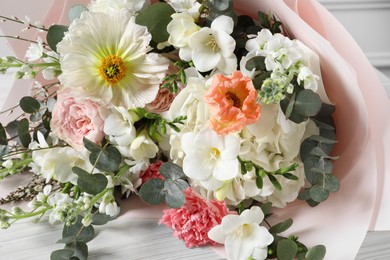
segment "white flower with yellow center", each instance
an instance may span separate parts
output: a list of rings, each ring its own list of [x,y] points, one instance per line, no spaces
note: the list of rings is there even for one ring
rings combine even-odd
[[[239,215],[226,215],[222,220],[221,224],[214,227],[208,232],[209,238],[217,242],[225,245],[225,248],[230,259],[235,260],[245,260],[250,259],[263,260],[267,258],[267,248],[273,241],[273,237],[265,227],[260,225],[264,218],[264,215],[259,206],[254,206],[249,209],[245,210]]]
[[[216,190],[222,186],[224,182],[234,179],[239,173],[239,162],[237,158],[240,145],[240,139],[234,135],[230,135],[220,136],[210,129],[208,128],[196,134],[190,132],[183,134],[181,139],[182,143],[182,149],[186,155],[183,161],[183,172],[190,178],[200,182],[201,186],[208,190]]]
[[[189,40],[189,44],[192,60],[196,68],[201,72],[206,72],[216,68],[224,73],[229,74],[236,70],[237,66],[237,58],[234,53],[236,43],[233,37],[229,36],[233,31],[234,23],[232,18],[224,15],[221,15],[213,21],[210,28],[205,27],[193,34]],[[181,57],[182,59],[182,52]]]
[[[119,12],[101,13],[83,12],[80,19],[74,20],[64,38],[56,47],[61,57],[60,61],[62,72],[60,80],[65,87],[73,88],[78,95],[89,98],[108,106],[121,106],[127,108],[142,107],[146,104],[152,102],[158,93],[159,86],[165,76],[168,66],[168,60],[154,53],[147,53],[152,49],[149,45],[151,36],[146,27],[135,24],[135,18],[127,11],[123,10]]]

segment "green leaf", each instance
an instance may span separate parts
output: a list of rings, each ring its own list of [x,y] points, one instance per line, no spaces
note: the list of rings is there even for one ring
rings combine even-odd
[[[87,243],[87,242],[91,241],[94,237],[94,229],[92,225],[85,227],[82,223],[82,217],[79,215],[75,224],[70,226],[64,225],[62,235],[63,238],[74,238],[74,241]]]
[[[73,167],[72,170],[77,176],[78,174],[77,184],[80,188],[83,191],[87,193],[92,195],[96,195],[100,193],[107,187],[108,181],[105,175],[100,173],[91,174],[82,169],[78,167]]]
[[[268,15],[262,12],[258,12],[258,17],[260,24],[263,28],[271,29],[271,27]]]
[[[165,199],[165,194],[163,190],[164,188],[164,181],[158,178],[154,178],[154,179],[149,180],[142,185],[140,189],[139,194],[140,198],[145,202],[152,205],[158,205],[162,203]]]
[[[260,207],[262,210],[264,214],[265,215],[269,214],[272,207],[272,203],[270,202],[266,202],[268,203],[261,204]]]
[[[29,145],[31,141],[31,136],[29,132],[29,122],[28,120],[24,118],[25,119],[20,120],[18,124],[18,135],[20,139],[22,145],[27,148]]]
[[[298,180],[299,179],[296,175],[289,173],[284,173],[281,175],[287,179],[292,180]]]
[[[16,120],[10,122],[6,125],[6,129],[5,127],[7,133],[9,134],[10,138],[14,138],[15,137],[18,135],[18,123],[20,123]]]
[[[174,181],[181,189],[182,190],[184,190],[189,187],[189,185],[187,181],[180,179],[178,179]]]
[[[286,118],[290,118],[292,114],[295,102],[296,96],[296,92],[295,94],[294,92],[292,97],[288,103],[287,107],[286,108],[285,114]]]
[[[277,234],[281,233],[285,231],[292,226],[293,222],[294,221],[290,218],[273,226],[269,229],[269,232],[272,234]]]
[[[50,256],[50,259],[53,260],[70,260],[74,254],[74,251],[70,249],[61,249],[59,250],[53,251]]]
[[[54,25],[50,26],[48,31],[47,34],[46,39],[49,46],[53,51],[57,51],[57,49],[56,47],[59,42],[61,42],[66,32],[68,31],[68,27],[63,25]]]
[[[7,145],[8,143],[5,129],[1,123],[0,124],[0,145]]]
[[[160,174],[166,178],[167,179],[173,180],[182,179],[186,179],[186,176],[183,171],[182,167],[178,166],[178,165],[171,162],[166,162],[160,166],[159,170]]]
[[[24,96],[26,97],[22,97],[19,103],[20,106],[23,111],[29,114],[32,114],[37,112],[40,108],[40,103],[34,98],[30,96]]]
[[[172,20],[171,16],[175,11],[169,4],[159,2],[152,5],[150,5],[140,12],[136,17],[136,23],[147,27],[152,36],[152,38],[155,42],[159,43],[167,41],[169,37],[169,33],[167,31],[167,27],[168,23]]]
[[[261,56],[256,56],[248,60],[245,66],[246,69],[250,71],[252,71],[254,68],[256,72],[257,71],[261,70],[262,71],[266,70],[265,63],[265,57]]]
[[[113,219],[112,217],[106,214],[102,213],[99,212],[98,209],[95,208],[92,215],[92,224],[95,225],[103,225],[107,223]]]
[[[271,174],[267,174],[268,177],[275,188],[280,191],[281,189],[282,191],[282,187],[280,183],[277,179],[276,177]]]
[[[318,185],[313,185],[310,189],[310,194],[313,200],[317,202],[322,202],[326,200],[329,196],[329,191],[328,191],[322,187]]]
[[[76,19],[81,17],[81,15],[84,11],[88,11],[88,9],[84,6],[79,4],[75,4],[77,5],[74,5],[69,9],[68,16],[70,22],[71,22]]]
[[[74,243],[66,244],[65,249],[70,249],[74,251],[74,257],[76,257],[80,260],[87,260],[88,256],[88,247],[86,243],[82,242],[76,242]]]
[[[9,153],[9,149],[8,145],[0,145],[0,159],[3,159],[1,158]]]
[[[293,241],[288,239],[284,239],[280,241],[279,241],[277,245],[277,256],[279,260],[293,260],[297,253],[298,248],[297,244]]]
[[[83,142],[84,146],[88,151],[93,152],[99,152],[103,149],[100,146],[86,138],[87,137],[83,137]]]
[[[252,82],[254,86],[257,90],[261,89],[262,86],[264,81],[265,80],[270,77],[271,73],[271,72],[266,71],[262,73],[255,77],[252,81]]]
[[[167,205],[171,208],[179,208],[185,204],[186,200],[185,196],[184,194],[180,187],[174,182],[170,180],[166,180],[164,183],[165,193],[165,198]]]
[[[311,248],[310,248],[306,254],[306,260],[321,260],[325,258],[326,250],[325,246],[321,245],[317,245]]]
[[[322,182],[322,187],[326,190],[330,192],[335,192],[339,191],[340,187],[340,183],[338,179],[333,175],[329,174],[323,174],[319,181],[317,181],[321,184]]]
[[[120,153],[116,147],[111,146],[106,148],[105,148],[99,152],[92,152],[89,157],[89,159],[92,165],[95,165],[96,168],[102,171],[109,172],[115,172],[119,167],[122,160],[121,154]]]
[[[256,176],[256,185],[258,189],[263,189],[263,177],[259,176]]]
[[[45,114],[39,111],[36,112],[30,115],[30,121],[33,122],[37,122],[41,120],[43,117],[44,115]]]
[[[305,89],[304,89],[297,94],[297,96],[294,107],[294,112],[296,112],[307,117],[315,116],[320,110],[322,105],[321,99],[320,99],[319,95],[311,90]]]

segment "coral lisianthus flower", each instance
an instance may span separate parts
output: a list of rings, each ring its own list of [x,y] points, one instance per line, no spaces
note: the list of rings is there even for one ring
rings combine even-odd
[[[209,123],[210,128],[219,134],[223,135],[228,133],[240,131],[244,126],[254,123],[259,119],[261,107],[256,101],[257,97],[257,93],[250,78],[243,75],[240,71],[236,71],[229,77],[219,74],[216,75],[208,92],[205,96],[205,99],[209,106],[209,109],[211,116]]]
[[[82,96],[90,98],[108,106],[121,106],[126,108],[141,107],[154,100],[158,92],[160,83],[164,77],[169,65],[167,60],[154,53],[149,53],[151,49],[149,45],[151,36],[146,27],[135,24],[135,18],[128,12],[123,10],[119,12],[99,13],[85,12],[71,24],[64,38],[56,47],[61,56],[60,60],[62,72],[60,79],[63,85],[73,88]]]

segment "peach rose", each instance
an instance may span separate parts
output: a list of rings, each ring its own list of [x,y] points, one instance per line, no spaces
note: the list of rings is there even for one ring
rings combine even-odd
[[[209,123],[209,127],[217,133],[221,135],[239,131],[247,125],[255,123],[259,119],[261,107],[256,101],[258,93],[254,87],[251,78],[244,76],[240,71],[236,71],[229,77],[219,74],[214,77],[211,87],[205,96],[205,99],[209,106],[209,109],[211,116]]]
[[[100,113],[100,106],[96,103],[88,99],[76,100],[69,89],[65,89],[58,93],[57,100],[52,112],[51,129],[59,138],[66,142],[74,148],[78,150],[83,149],[83,136],[96,143],[100,143],[104,136],[103,127],[104,121]]]

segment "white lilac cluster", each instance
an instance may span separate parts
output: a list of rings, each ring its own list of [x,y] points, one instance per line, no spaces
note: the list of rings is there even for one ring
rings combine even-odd
[[[254,57],[259,56],[265,57],[265,62],[266,70],[272,72],[270,78],[264,81],[262,89],[268,89],[276,92],[271,94],[269,99],[262,100],[268,103],[277,103],[284,98],[286,93],[292,94],[294,88],[291,83],[295,76],[299,85],[302,84],[305,89],[309,89],[315,92],[317,91],[319,77],[312,72],[313,66],[318,66],[316,56],[317,55],[301,42],[297,40],[292,40],[280,33],[272,34],[268,29],[264,29],[259,32],[257,36],[253,35],[252,38],[247,41],[246,46],[248,53],[241,63],[241,70],[246,72],[248,76],[252,77],[256,76],[255,71],[246,71],[245,66],[247,61]]]

